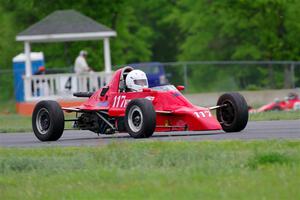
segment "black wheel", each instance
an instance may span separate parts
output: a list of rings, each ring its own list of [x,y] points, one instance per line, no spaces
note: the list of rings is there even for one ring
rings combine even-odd
[[[151,101],[146,99],[135,99],[130,101],[126,109],[125,120],[125,125],[127,132],[128,130],[129,135],[135,138],[147,138],[151,136],[152,136],[156,126],[156,114],[153,105]]]
[[[224,107],[218,108],[216,114],[217,114],[217,118],[225,132],[238,132],[242,130],[246,127],[248,120],[248,106],[243,96],[238,93],[226,93],[222,95],[221,95],[218,100],[217,105],[224,105]]]
[[[41,141],[54,141],[58,140],[61,136],[63,132],[64,128],[64,114],[60,106],[57,102],[53,101],[40,101],[35,107],[32,116],[32,125],[35,136]]]
[[[282,111],[281,107],[278,105],[275,106],[271,109],[268,111]]]

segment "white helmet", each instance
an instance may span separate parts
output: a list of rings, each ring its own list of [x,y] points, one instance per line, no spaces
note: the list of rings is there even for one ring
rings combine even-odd
[[[139,70],[132,70],[131,73],[130,71],[126,77],[126,84],[127,88],[132,90],[133,91],[142,91],[143,88],[148,88],[148,81],[146,75],[143,71]]]

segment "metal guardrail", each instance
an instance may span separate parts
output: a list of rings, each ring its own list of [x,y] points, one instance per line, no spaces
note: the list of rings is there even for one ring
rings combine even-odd
[[[242,61],[189,61],[169,62],[165,62],[162,64],[169,65],[193,65],[198,64],[207,65],[205,64],[212,65],[234,65],[238,64],[243,65],[266,65],[270,64],[275,65],[300,65],[300,61],[251,61],[243,60],[245,61],[240,60]]]
[[[274,61],[262,60],[258,61],[242,60],[236,61],[189,61],[167,62],[150,62],[151,66],[164,66],[165,72],[169,81],[174,84],[184,85],[186,88],[185,92],[199,92],[201,91],[194,88],[206,87],[206,84],[198,85],[200,84],[195,84],[196,76],[200,79],[207,78],[200,75],[199,72],[207,72],[206,69],[211,67],[212,69],[216,70],[216,75],[221,73],[225,76],[221,77],[213,76],[209,78],[212,83],[220,82],[220,78],[225,79],[235,85],[234,87],[230,86],[226,87],[211,86],[214,88],[200,90],[203,92],[212,91],[246,89],[273,89],[292,88],[299,87],[299,75],[300,61],[294,61],[286,60]],[[243,75],[235,76],[234,73],[237,73],[236,67],[240,67],[240,71],[246,72],[244,76]],[[125,65],[114,65],[113,68],[116,69]],[[141,66],[147,66],[149,63],[140,63]],[[256,69],[257,74],[253,76],[253,73]],[[266,71],[262,73],[261,68]],[[228,76],[232,76],[232,78],[228,78]],[[275,84],[275,79],[277,80],[276,85]],[[281,73],[281,75],[277,74]]]
[[[46,99],[69,99],[74,98],[72,93],[79,92],[91,92],[95,91],[104,86],[110,81],[112,73],[108,74],[104,72],[94,72],[92,73],[82,74],[80,75],[72,73],[56,74],[34,75],[28,77],[24,76],[24,87],[25,101],[32,101]]]
[[[300,87],[300,61],[246,61],[191,61],[169,62],[157,63],[164,66],[166,76],[170,83],[177,85],[186,85],[186,93],[212,92],[221,91],[246,90],[275,89],[292,88]],[[75,74],[69,73],[62,73],[70,71],[70,68],[60,68],[51,72],[49,68],[49,72],[58,74],[34,75],[30,79],[25,78],[26,101],[31,100],[67,98],[72,98],[72,92],[92,91],[101,87],[107,83],[106,75],[97,72],[99,78],[89,74],[80,77]],[[13,81],[14,75],[12,69],[0,69],[0,91],[2,96],[9,97],[13,97]],[[127,65],[115,65],[114,70]],[[206,69],[210,69],[210,74],[206,74]],[[253,76],[253,71],[256,74]]]
[[[289,70],[289,78],[291,83],[289,84],[291,89],[296,87],[295,83],[296,79],[295,68],[300,66],[300,61],[252,61],[243,60],[239,61],[190,61],[168,62],[160,63],[167,67],[180,67],[182,68],[183,76],[183,83],[186,87],[187,89],[189,76],[188,74],[189,68],[192,68],[192,66],[226,66],[231,65],[250,66],[254,67],[261,66],[266,66],[264,67],[273,66],[280,66],[285,67],[283,66],[288,66]]]

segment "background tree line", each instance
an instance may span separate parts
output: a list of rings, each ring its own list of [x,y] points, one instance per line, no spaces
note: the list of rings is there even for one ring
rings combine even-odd
[[[176,1],[172,0],[137,1],[131,0],[53,0],[49,1],[33,0],[0,0],[0,69],[11,69],[13,57],[23,51],[23,44],[15,41],[15,36],[24,29],[56,10],[74,9],[117,31],[118,37],[111,39],[112,63],[116,65],[135,62],[158,61],[214,60],[299,60],[300,51],[298,43],[300,39],[300,0],[221,0],[217,1],[207,0],[180,0]],[[270,65],[266,67],[261,67],[244,70],[237,66],[233,66],[228,70],[217,70],[208,66],[200,66],[190,73],[190,80],[194,88],[202,87],[207,81],[207,77],[216,77],[220,85],[228,84],[233,81],[239,85],[238,90],[243,83],[261,76],[258,86],[277,88],[283,87],[280,80],[284,79],[284,73],[288,74],[290,69],[287,65],[284,70]],[[97,70],[103,69],[102,41],[91,41],[89,42],[79,42],[36,44],[32,46],[32,51],[43,51],[46,59],[46,67],[55,68],[71,66],[79,51],[85,48],[90,54],[88,62]],[[235,74],[234,80],[227,75]]]

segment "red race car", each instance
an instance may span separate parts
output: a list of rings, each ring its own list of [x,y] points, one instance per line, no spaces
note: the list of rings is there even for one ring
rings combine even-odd
[[[180,131],[196,131],[219,130],[223,129],[226,132],[237,132],[242,130],[246,127],[248,120],[248,107],[244,98],[238,93],[226,93],[219,97],[217,105],[209,108],[196,106],[189,102],[179,91],[185,88],[181,86],[166,85],[148,88],[147,78],[145,74],[139,70],[135,70],[130,67],[125,67],[115,72],[109,84],[93,93],[84,92],[78,93],[74,93],[74,96],[81,97],[88,97],[87,101],[77,107],[61,107],[56,101],[41,101],[35,106],[32,117],[32,124],[34,133],[39,140],[44,141],[54,141],[59,139],[62,135],[66,121],[73,121],[73,129],[89,130],[98,134],[112,134],[118,132],[127,132],[134,138],[146,138],[151,136],[155,132]],[[68,113],[72,112],[76,114],[76,119],[65,119],[63,110]],[[210,112],[216,109],[216,117]]]
[[[257,109],[250,109],[249,112],[253,113],[271,111],[285,111],[296,110],[300,110],[300,100],[299,96],[295,93],[289,93],[288,96],[286,96],[284,100],[275,99],[274,102],[272,102],[261,107]]]

